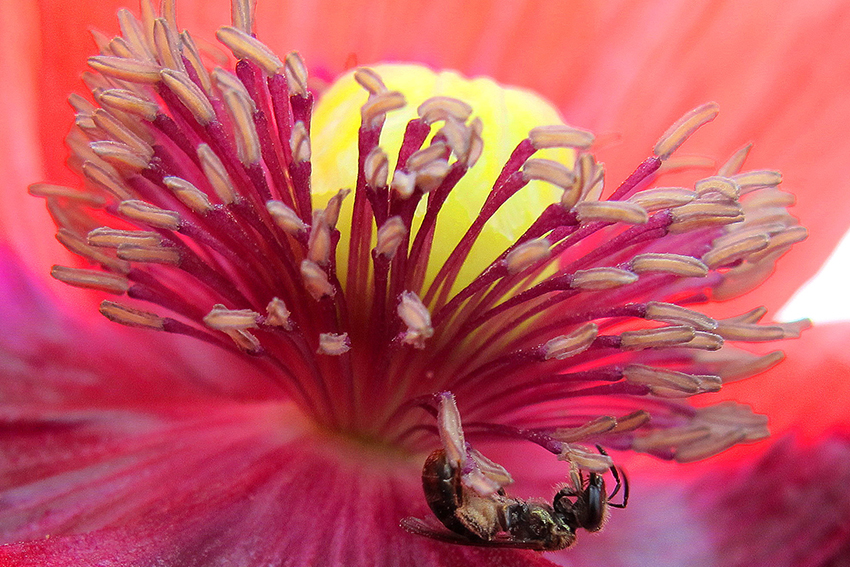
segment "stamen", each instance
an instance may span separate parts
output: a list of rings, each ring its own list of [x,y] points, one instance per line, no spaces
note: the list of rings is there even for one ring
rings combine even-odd
[[[717,351],[723,346],[724,342],[723,338],[719,334],[702,331],[696,331],[692,340],[676,346],[678,346],[709,351]]]
[[[713,202],[697,201],[672,209],[673,223],[667,228],[672,232],[683,232],[744,221],[743,211],[739,205],[733,204]]]
[[[365,67],[355,70],[354,74],[354,78],[357,83],[371,94],[374,95],[387,91],[387,89],[379,75],[373,70]]]
[[[103,197],[68,187],[43,183],[35,183],[28,187],[29,194],[38,197],[48,198],[59,197],[77,201],[95,207],[102,207],[105,203]]]
[[[191,79],[186,73],[169,69],[164,69],[161,74],[163,82],[168,88],[192,114],[201,126],[205,126],[212,122],[216,118],[214,109],[204,93]]]
[[[638,280],[637,274],[622,269],[610,267],[599,267],[585,270],[580,270],[576,271],[570,284],[572,288],[587,290],[603,290],[622,286],[634,283]]]
[[[310,226],[303,222],[296,212],[282,202],[273,200],[269,200],[266,204],[267,209],[278,227],[288,234],[293,236],[306,234]]]
[[[591,346],[598,334],[598,326],[594,323],[586,323],[568,335],[562,335],[548,341],[542,348],[545,360],[555,359],[559,360],[563,360],[581,353]]]
[[[112,257],[93,247],[88,245],[83,239],[65,228],[60,228],[56,235],[57,240],[68,250],[85,258],[94,263],[99,264],[106,269],[117,273],[127,275],[130,270],[130,265],[128,262]]]
[[[529,133],[529,138],[535,149],[554,148],[565,148],[588,149],[594,143],[594,135],[590,132],[564,125],[547,125],[533,128]]]
[[[560,428],[556,429],[552,436],[556,439],[565,443],[572,443],[580,441],[611,431],[618,425],[619,421],[612,416],[600,416],[579,427],[571,428]]]
[[[714,330],[718,327],[718,322],[712,318],[699,312],[688,309],[675,304],[662,302],[651,301],[647,303],[645,318],[651,320],[673,324],[682,324],[692,327],[697,330],[710,331]]]
[[[212,309],[203,319],[206,326],[213,329],[222,331],[243,330],[251,328],[256,328],[258,325],[259,314],[249,309],[232,310],[221,304],[215,304]]]
[[[143,156],[146,161],[150,161],[154,153],[152,147],[109,113],[102,109],[97,109],[92,115],[93,123],[110,137],[130,147]]]
[[[430,125],[437,121],[453,119],[462,123],[466,121],[471,115],[473,110],[471,106],[465,102],[454,98],[443,96],[437,96],[425,100],[417,109],[417,114],[426,124]]]
[[[267,310],[268,314],[264,322],[267,325],[280,327],[287,331],[291,331],[295,328],[291,317],[291,313],[282,300],[275,296],[268,305]]]
[[[251,34],[253,29],[254,10],[255,0],[233,0],[231,3],[231,18],[234,27],[246,34]]]
[[[734,262],[745,258],[754,252],[761,250],[767,247],[770,241],[770,237],[765,234],[756,234],[749,236],[745,236],[735,241],[720,247],[716,247],[703,255],[702,260],[709,268],[714,269],[719,267],[728,265]]]
[[[752,143],[748,143],[734,153],[725,164],[722,165],[718,171],[718,175],[724,177],[728,177],[739,173],[753,145]]]
[[[521,272],[547,259],[551,256],[551,243],[545,238],[541,238],[525,242],[518,246],[508,253],[504,260],[504,264],[509,274],[513,275]]]
[[[403,108],[406,104],[405,96],[400,93],[395,91],[388,91],[379,93],[370,97],[361,109],[361,114],[363,127],[368,128],[373,128],[383,123],[387,113],[391,111]]]
[[[703,125],[713,120],[717,115],[719,111],[719,106],[713,102],[709,102],[695,108],[687,113],[675,123],[664,133],[656,144],[654,150],[654,154],[663,160],[667,158],[699,128]]]
[[[56,265],[51,268],[51,276],[58,280],[75,287],[85,288],[97,290],[120,295],[126,293],[130,286],[128,279],[124,276],[119,274],[113,274],[94,270],[80,269]]]
[[[113,56],[94,56],[89,58],[88,63],[93,69],[106,76],[135,83],[148,84],[153,84],[160,81],[160,77],[161,67],[155,63]]]
[[[572,171],[562,164],[548,159],[529,159],[524,164],[522,170],[523,178],[526,182],[532,180],[540,180],[545,181],[566,190],[574,185],[575,179]]]
[[[214,190],[219,199],[225,204],[233,204],[237,199],[237,195],[234,189],[234,185],[225,167],[214,151],[206,144],[200,144],[197,149],[198,156],[204,173]]]
[[[306,66],[300,56],[297,52],[289,52],[285,58],[285,65],[284,70],[286,79],[291,93],[303,97],[307,97],[307,77],[308,75]]]
[[[94,246],[116,248],[122,245],[127,245],[145,247],[155,247],[160,245],[162,241],[161,237],[158,233],[150,231],[140,231],[122,230],[105,227],[100,227],[88,232],[87,239],[89,245]]]
[[[645,224],[648,220],[648,213],[639,204],[625,201],[583,201],[574,206],[579,219],[582,223],[596,221],[613,223],[620,222],[627,224]]]
[[[716,193],[730,200],[737,200],[740,193],[740,188],[736,182],[732,179],[718,176],[714,176],[700,180],[695,183],[695,188],[696,192],[700,197],[712,193]]]
[[[100,313],[108,319],[112,321],[126,326],[146,328],[157,330],[163,330],[165,320],[161,317],[152,313],[132,308],[110,301],[103,301],[100,305],[99,309]]]
[[[632,364],[623,369],[623,376],[629,383],[648,386],[653,395],[668,398],[687,397],[702,392],[719,390],[720,382],[720,377],[701,377],[667,369],[637,364]]]
[[[382,188],[387,186],[388,174],[389,168],[387,154],[377,145],[367,156],[364,163],[364,171],[367,183],[373,188]]]
[[[581,469],[599,473],[603,473],[609,470],[613,464],[610,456],[590,451],[580,446],[564,443],[562,451],[558,457],[559,460],[564,460]]]
[[[399,304],[397,308],[397,313],[407,327],[406,331],[402,335],[402,342],[409,344],[418,349],[425,349],[425,340],[433,336],[434,330],[431,324],[431,318],[428,310],[415,293],[408,291],[404,291],[401,295]]]
[[[154,37],[153,42],[155,46],[158,60],[167,68],[178,71],[184,71],[184,67],[179,47],[179,41],[175,35],[174,30],[168,24],[165,19],[159,18],[154,21]]]
[[[153,54],[149,47],[140,23],[129,10],[123,8],[118,10],[117,15],[122,36],[136,54],[142,58],[151,61],[155,60]]]
[[[134,198],[134,196],[119,178],[103,167],[92,162],[85,162],[82,167],[85,178],[89,181],[110,193],[118,200],[129,200]]]
[[[223,93],[223,101],[232,121],[238,154],[240,162],[247,166],[258,164],[261,159],[261,148],[260,143],[252,116],[252,111],[249,105],[241,94],[232,90],[228,90]]]
[[[310,137],[305,125],[302,121],[297,121],[293,127],[290,140],[290,146],[294,163],[308,162],[311,158],[311,150]]]
[[[90,144],[91,149],[96,155],[109,163],[122,169],[134,172],[138,172],[147,168],[149,163],[149,158],[139,154],[131,147],[123,143],[110,141],[97,141]]]
[[[640,206],[647,211],[651,212],[662,209],[678,207],[693,201],[697,197],[696,193],[685,188],[675,187],[664,187],[644,190],[634,194],[627,200]]]
[[[684,277],[705,277],[708,273],[708,267],[701,261],[690,256],[667,253],[646,253],[637,255],[631,260],[630,267],[632,271],[638,274],[658,272],[661,273],[668,273]]]
[[[338,334],[328,333],[321,333],[319,336],[319,347],[316,353],[332,356],[339,356],[347,352],[351,349],[351,343],[347,333]]]
[[[652,348],[668,347],[688,343],[695,338],[696,333],[692,327],[681,325],[650,329],[646,329],[634,331],[626,331],[620,334],[621,344],[621,348],[627,350],[634,350]]]
[[[128,218],[147,225],[154,228],[161,228],[169,230],[178,230],[181,225],[180,215],[176,212],[159,208],[143,201],[137,200],[129,200],[120,202],[118,208],[118,212]]]
[[[164,177],[163,182],[175,195],[181,202],[195,212],[202,215],[208,214],[213,208],[208,196],[187,180],[177,177]]]
[[[466,445],[459,412],[453,395],[449,392],[442,392],[439,396],[439,401],[437,417],[437,424],[441,442],[446,452],[446,460],[456,468],[460,468],[461,464],[466,458]]]
[[[219,41],[229,48],[237,58],[250,60],[256,64],[269,76],[275,75],[283,68],[284,64],[268,47],[245,31],[236,27],[228,26],[221,26],[215,34]]]
[[[152,263],[172,265],[176,265],[180,264],[181,256],[180,252],[177,248],[161,246],[153,247],[142,247],[123,244],[118,246],[117,253],[118,257],[125,260],[146,263]]]
[[[732,179],[739,185],[741,194],[745,194],[761,188],[772,188],[782,182],[782,176],[779,171],[771,170],[757,170],[734,175]]]
[[[377,235],[377,243],[374,250],[376,255],[389,259],[394,258],[399,246],[404,242],[408,234],[408,230],[400,216],[389,217],[379,229]]]
[[[304,283],[305,287],[312,297],[317,301],[325,297],[329,297],[334,295],[335,289],[330,282],[326,273],[319,265],[305,258],[300,265],[300,270]]]

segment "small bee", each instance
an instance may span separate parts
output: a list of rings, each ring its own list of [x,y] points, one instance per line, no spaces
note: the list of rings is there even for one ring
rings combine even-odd
[[[573,486],[564,487],[555,495],[552,505],[510,497],[501,489],[489,496],[481,496],[461,483],[461,471],[447,460],[445,449],[438,449],[428,457],[423,468],[422,481],[427,502],[434,514],[449,531],[433,527],[426,521],[416,518],[404,518],[401,523],[408,532],[445,542],[466,545],[552,551],[566,549],[574,544],[578,527],[593,532],[601,529],[605,521],[608,507],[626,508],[629,491],[627,477],[613,466],[609,469],[617,484],[611,494],[607,495],[603,476],[592,472],[585,478],[580,472],[573,475]],[[609,502],[623,486],[623,501],[617,504]],[[602,448],[597,446],[601,454],[606,454]]]

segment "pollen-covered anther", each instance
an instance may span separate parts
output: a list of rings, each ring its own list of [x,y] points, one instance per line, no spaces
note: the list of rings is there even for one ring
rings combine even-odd
[[[535,158],[527,160],[522,167],[522,173],[524,181],[537,180],[545,181],[565,190],[571,190],[574,186],[575,179],[573,171],[562,164],[552,160]],[[578,195],[575,196],[577,201]]]
[[[252,34],[254,19],[254,10],[255,2],[252,0],[233,0],[231,3],[231,16],[233,27],[234,27],[248,34]]]
[[[121,202],[118,206],[118,212],[127,218],[147,225],[151,227],[172,230],[176,230],[180,228],[181,224],[180,216],[177,212],[160,208],[143,201],[137,200],[128,200]]]
[[[690,326],[697,330],[711,331],[717,328],[718,322],[714,319],[702,313],[671,303],[651,301],[646,304],[646,311],[645,318],[651,320],[673,324],[682,324]]]
[[[782,182],[782,177],[781,172],[774,170],[755,170],[733,175],[732,179],[739,185],[741,194],[746,194],[757,189],[774,187]]]
[[[469,104],[461,100],[455,98],[443,96],[438,96],[427,99],[421,103],[417,109],[418,116],[428,125],[438,121],[452,119],[462,123],[466,121],[471,115],[473,110]]]
[[[223,92],[224,103],[232,122],[234,137],[236,141],[237,151],[240,162],[245,165],[253,165],[259,163],[261,158],[261,148],[259,139],[253,119],[251,106],[239,92],[229,89]]]
[[[399,304],[397,308],[397,313],[406,326],[406,330],[402,335],[402,342],[409,344],[418,349],[425,349],[425,340],[433,336],[434,330],[431,324],[431,319],[429,311],[418,296],[414,292],[406,291],[401,294]]]
[[[555,359],[562,360],[574,356],[583,352],[592,345],[598,334],[598,326],[591,322],[583,325],[569,334],[558,336],[548,341],[542,348],[542,352],[545,360]]]
[[[376,255],[380,256],[387,259],[392,259],[395,255],[400,245],[408,234],[408,230],[400,216],[394,216],[387,219],[379,229],[377,235],[377,242],[374,250]]]
[[[679,207],[693,201],[697,196],[696,192],[680,187],[661,187],[640,191],[631,196],[628,201],[639,205],[648,212],[669,208]]]
[[[124,143],[112,141],[96,141],[89,144],[92,151],[99,157],[110,164],[120,169],[135,172],[142,171],[148,167],[150,158],[141,154],[132,147]]]
[[[373,188],[382,188],[387,186],[389,170],[388,156],[378,145],[370,151],[364,161],[364,171],[367,183]]]
[[[745,219],[742,207],[737,204],[706,201],[696,201],[671,209],[673,221],[668,228],[670,232],[682,232],[740,222]]]
[[[719,321],[718,326],[715,332],[727,340],[747,342],[770,342],[787,338],[785,329],[779,325],[761,325],[741,323],[725,321]]]
[[[206,144],[200,144],[197,148],[197,152],[204,174],[214,190],[218,198],[225,204],[233,204],[238,198],[233,182],[224,165],[214,151]]]
[[[308,75],[307,68],[299,53],[294,51],[287,54],[284,61],[284,71],[290,93],[303,97],[307,97],[307,81]]]
[[[740,186],[732,179],[719,176],[714,176],[700,180],[695,183],[695,191],[701,197],[712,194],[716,194],[731,200],[737,200],[740,194]]]
[[[728,177],[739,173],[753,145],[752,143],[747,143],[736,151],[718,170],[718,175],[724,177]]]
[[[708,273],[708,268],[702,261],[691,256],[681,255],[669,253],[645,253],[634,256],[629,264],[632,271],[638,274],[649,273],[667,273],[684,277],[705,277]]]
[[[294,210],[281,201],[271,200],[266,203],[266,207],[276,225],[288,234],[294,236],[300,234],[305,234],[309,227],[297,214]]]
[[[702,256],[702,260],[708,267],[713,269],[731,264],[739,260],[746,258],[753,253],[764,249],[770,244],[770,237],[766,234],[754,234],[749,236],[743,235],[743,237],[722,246],[713,248]]]
[[[119,295],[126,293],[130,286],[129,280],[125,276],[118,274],[113,274],[95,270],[81,269],[56,265],[51,268],[51,276],[58,280],[75,287],[91,289],[102,291]]]
[[[160,81],[161,66],[153,62],[108,55],[92,56],[87,60],[90,67],[104,75],[113,78],[127,81],[133,83],[152,84]]]
[[[339,356],[347,352],[351,349],[351,342],[347,333],[335,334],[337,333],[321,333],[319,336],[319,346],[316,353],[332,356]]]
[[[496,493],[500,489],[513,483],[510,473],[502,466],[491,460],[472,447],[468,452],[468,464],[464,469],[471,469],[461,475],[461,480],[464,485],[484,497],[488,497]]]
[[[162,330],[164,326],[164,319],[158,315],[145,311],[136,309],[110,301],[104,301],[100,303],[99,312],[111,321],[130,327],[148,328],[158,330]]]
[[[137,55],[141,58],[148,60],[153,60],[153,54],[149,47],[148,42],[143,31],[140,23],[128,9],[122,7],[117,13],[119,24],[123,38]]]
[[[504,260],[504,264],[509,274],[513,275],[523,271],[547,259],[551,256],[551,244],[547,238],[538,238],[522,243],[507,254]]]
[[[242,330],[258,327],[259,314],[249,309],[232,310],[221,304],[216,304],[203,319],[206,326],[212,329],[223,331]]]
[[[391,188],[402,198],[405,199],[411,197],[416,187],[416,172],[408,172],[397,170],[393,176]]]
[[[105,163],[101,164],[105,167],[89,161],[85,161],[82,167],[85,178],[93,184],[105,190],[119,200],[126,200],[131,199],[135,196],[116,175],[114,168]]]
[[[771,234],[768,246],[764,249],[748,256],[747,260],[751,262],[758,262],[774,252],[784,250],[795,244],[804,240],[808,237],[808,232],[805,227],[797,226],[784,229],[776,234]]]
[[[371,94],[377,94],[387,91],[387,89],[379,74],[370,68],[362,67],[354,71],[354,78],[357,83]]]
[[[558,428],[553,432],[552,437],[565,443],[572,443],[584,440],[614,430],[618,424],[618,420],[612,416],[600,416],[578,427],[566,428]]]
[[[634,283],[638,280],[638,275],[632,272],[618,268],[610,267],[599,267],[583,270],[579,270],[574,273],[570,286],[575,289],[590,290],[601,290],[614,288]]]
[[[299,120],[294,126],[290,138],[290,147],[294,162],[298,163],[310,161],[311,157],[311,143],[309,134],[303,122]]]
[[[631,331],[625,331],[620,334],[620,348],[627,350],[635,350],[653,348],[661,348],[685,344],[694,339],[696,331],[692,327],[683,325],[665,326],[664,327]]]
[[[609,470],[613,466],[613,462],[610,456],[591,451],[579,445],[575,445],[567,443],[563,443],[562,452],[558,455],[558,459],[568,462],[580,469],[598,473],[603,473]]]
[[[110,271],[122,274],[128,274],[131,268],[129,263],[111,256],[96,248],[89,245],[75,233],[65,228],[60,228],[57,232],[56,239],[69,251],[100,265]]]
[[[387,91],[370,96],[366,103],[361,108],[361,114],[363,127],[368,128],[373,128],[383,123],[386,113],[403,108],[406,104],[405,96],[401,93],[396,91]]]
[[[457,469],[466,459],[467,449],[459,411],[453,394],[449,392],[441,392],[439,396],[437,423],[438,432],[444,449],[446,453],[446,460]]]
[[[254,37],[242,30],[231,26],[223,26],[216,31],[217,39],[230,49],[237,58],[250,60],[259,66],[268,75],[274,75],[284,66],[283,62],[266,46]]]
[[[623,375],[627,382],[634,384],[647,386],[652,394],[661,397],[669,398],[686,397],[700,393],[720,390],[722,383],[720,376],[698,376],[668,369],[636,364],[631,364],[624,368]]]
[[[91,116],[93,122],[96,127],[101,129],[107,136],[132,148],[148,161],[152,158],[154,151],[150,144],[135,133],[111,113],[101,108],[94,111]]]
[[[163,183],[168,187],[180,201],[194,212],[203,215],[208,213],[214,208],[207,195],[188,181],[179,177],[170,176],[163,179]]]
[[[308,243],[308,250],[307,259],[323,267],[327,266],[330,262],[332,249],[331,227],[329,226],[324,217],[324,210],[320,209],[313,212],[313,220]]]
[[[294,326],[291,317],[291,313],[284,303],[284,301],[277,297],[274,297],[267,306],[267,315],[264,321],[265,325],[280,327],[287,331],[293,330]]]
[[[715,332],[701,331],[695,331],[693,339],[680,345],[674,345],[672,346],[709,351],[716,351],[723,347],[724,341],[723,337]]]
[[[648,212],[638,204],[626,201],[582,201],[574,206],[574,208],[581,223],[594,222],[622,223],[627,224],[645,224],[648,220]]]
[[[189,75],[184,72],[178,71],[171,69],[164,69],[161,73],[163,82],[168,88],[192,114],[199,124],[204,126],[216,119],[215,112],[212,105],[206,95],[198,85],[193,82]]]
[[[318,264],[308,259],[304,259],[300,266],[300,270],[305,287],[310,295],[317,301],[325,297],[333,296],[335,292],[335,288],[330,282],[326,273]]]
[[[575,128],[565,125],[547,125],[533,128],[529,133],[529,139],[535,149],[554,148],[565,148],[588,149],[593,143],[595,138],[591,132]]]
[[[102,207],[107,201],[101,196],[97,195],[69,187],[44,183],[35,183],[28,187],[29,194],[33,196],[47,198],[55,198],[57,197],[72,200],[93,207]]]
[[[716,117],[719,111],[719,105],[714,102],[709,102],[695,108],[687,113],[670,127],[661,137],[656,144],[654,150],[654,154],[658,157],[663,160],[667,158],[699,128]]]
[[[247,105],[251,108],[252,112],[256,110],[256,104],[244,84],[235,74],[217,66],[211,73],[211,78],[216,88],[222,93],[229,90],[235,91],[242,97]]]
[[[180,49],[180,42],[174,31],[164,18],[157,18],[153,23],[153,43],[155,47],[157,58],[165,67],[175,70],[184,71],[184,66]]]
[[[175,266],[180,264],[181,258],[180,250],[174,247],[161,245],[148,247],[149,246],[138,246],[130,244],[120,244],[117,249],[117,257],[127,261],[136,262],[162,264]]]
[[[100,227],[90,231],[87,236],[88,245],[102,247],[117,248],[122,245],[127,245],[145,247],[155,247],[160,245],[162,241],[162,237],[157,233],[152,231],[137,231],[116,229],[105,227]]]

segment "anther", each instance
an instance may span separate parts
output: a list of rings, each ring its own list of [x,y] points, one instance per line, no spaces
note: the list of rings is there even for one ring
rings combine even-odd
[[[213,82],[218,89],[222,92],[229,90],[235,91],[243,98],[245,103],[250,107],[252,112],[256,110],[256,106],[247,89],[240,79],[234,74],[219,67],[212,70],[211,77]]]
[[[512,250],[507,254],[504,260],[504,264],[509,274],[513,275],[521,272],[547,259],[551,256],[551,243],[545,238],[540,238],[525,242]]]
[[[439,400],[437,420],[437,426],[441,441],[446,453],[446,460],[458,469],[466,459],[467,450],[459,412],[453,395],[449,392],[442,392],[439,396]]]
[[[172,247],[163,246],[147,247],[136,246],[127,244],[118,245],[117,252],[117,256],[124,260],[135,262],[175,265],[180,265],[181,255],[179,249]]]
[[[274,297],[267,306],[267,315],[264,322],[266,325],[280,327],[287,331],[292,331],[294,327],[291,317],[291,313],[283,301],[277,297]]]
[[[402,342],[413,346],[418,349],[425,349],[425,340],[433,336],[434,330],[431,323],[430,313],[419,297],[414,292],[406,291],[401,294],[399,304],[397,308],[397,313],[406,326],[406,331],[402,333]]]
[[[578,445],[572,445],[567,443],[563,443],[562,452],[558,455],[558,459],[568,462],[580,469],[598,473],[603,473],[609,470],[613,466],[613,462],[610,456],[601,454],[587,449]]]
[[[132,148],[149,161],[154,153],[152,147],[144,140],[129,129],[110,113],[102,109],[97,109],[92,115],[92,119],[94,124],[112,138],[119,142],[123,143]]]
[[[354,78],[357,83],[371,94],[374,95],[380,93],[385,92],[387,89],[378,73],[369,68],[363,67],[354,71]]]
[[[735,174],[732,178],[740,187],[741,194],[745,194],[760,188],[772,188],[782,182],[782,176],[779,171],[771,170],[756,170],[743,173]]]
[[[627,350],[632,350],[667,347],[687,343],[695,337],[695,331],[692,327],[683,325],[671,326],[633,331],[625,331],[620,335],[621,343],[621,348]]]
[[[290,147],[294,163],[308,162],[311,158],[311,146],[310,137],[304,124],[302,121],[297,121],[293,127],[290,139]]]
[[[704,392],[720,390],[721,381],[719,376],[703,376],[693,375],[677,371],[638,364],[632,364],[625,367],[623,371],[624,377],[629,383],[648,386],[653,394],[660,397],[685,397]]]
[[[301,220],[297,213],[281,201],[271,200],[266,203],[267,209],[276,225],[288,234],[294,236],[300,234],[305,234],[309,226]]]
[[[687,113],[675,123],[664,133],[656,144],[654,150],[654,154],[663,160],[667,158],[699,128],[716,117],[719,111],[719,106],[713,102],[709,102],[695,108]]]
[[[451,118],[462,123],[466,121],[471,115],[473,110],[471,106],[465,102],[451,97],[441,96],[437,96],[428,99],[421,103],[417,109],[418,116],[426,123],[430,125],[435,122]]]
[[[638,280],[638,275],[629,271],[612,267],[598,267],[584,270],[580,270],[576,271],[570,284],[572,288],[586,290],[601,290],[614,288],[634,283]]]
[[[444,142],[435,142],[427,147],[416,151],[409,157],[405,164],[408,169],[412,171],[419,171],[425,168],[432,163],[439,160],[443,160],[448,148]]]
[[[680,187],[663,187],[644,190],[636,193],[631,196],[628,201],[639,205],[645,210],[650,212],[663,209],[677,207],[684,205],[693,201],[697,196],[696,192]]]
[[[713,202],[696,201],[671,209],[673,221],[668,228],[671,232],[681,232],[739,222],[744,220],[743,210],[736,204]]]
[[[724,338],[714,332],[700,331],[695,331],[693,338],[690,341],[674,346],[708,351],[717,351],[724,345]]]
[[[196,72],[203,88],[208,94],[211,90],[211,79],[207,70],[201,59],[200,53],[194,41],[188,31],[185,30],[180,33],[181,51],[183,56],[187,59],[191,66]]]
[[[648,273],[668,273],[684,277],[705,277],[708,273],[708,267],[701,261],[691,256],[682,255],[667,253],[645,253],[634,256],[629,264],[632,271],[639,274]]]
[[[130,269],[130,264],[107,254],[96,248],[89,245],[81,238],[74,233],[64,228],[60,228],[56,235],[56,239],[67,249],[71,252],[81,256],[94,263],[99,264],[106,269],[116,273],[125,274],[129,273]]]
[[[379,146],[375,146],[370,152],[365,159],[364,164],[364,171],[367,183],[373,188],[382,188],[387,186],[388,174],[389,166],[386,154]]]
[[[715,332],[727,340],[747,342],[769,342],[779,340],[786,338],[784,329],[780,325],[766,326],[751,324],[737,323],[725,321],[719,321]]]
[[[307,68],[299,53],[293,51],[287,54],[285,58],[284,71],[287,82],[291,93],[304,97],[307,95],[307,76],[308,78]]]
[[[522,173],[524,181],[537,180],[545,181],[566,190],[574,185],[575,178],[573,172],[564,165],[555,161],[546,159],[529,159],[524,164],[522,168]]]
[[[118,206],[118,212],[129,219],[142,223],[155,228],[161,228],[169,230],[176,230],[180,228],[181,224],[180,216],[177,212],[160,208],[143,201],[137,200],[122,201]]]
[[[205,93],[196,85],[186,73],[169,69],[164,69],[161,73],[163,82],[168,88],[192,114],[200,125],[204,126],[216,119],[215,112]]]
[[[739,197],[740,191],[739,185],[732,179],[719,176],[714,176],[700,180],[695,183],[695,188],[696,192],[700,197],[712,193],[716,193],[730,200],[735,200]]]
[[[555,359],[562,360],[577,355],[589,348],[598,335],[598,326],[591,322],[583,325],[569,334],[558,336],[548,341],[542,348],[543,355],[545,360]]]
[[[718,175],[724,177],[728,177],[739,173],[753,145],[752,143],[748,143],[733,154],[726,163],[721,166],[718,171]]]
[[[648,220],[648,212],[638,204],[626,201],[582,201],[574,206],[580,222],[591,222],[596,221],[612,223],[620,222],[627,224],[645,224]]]
[[[75,287],[91,289],[102,291],[119,295],[126,293],[130,285],[129,281],[124,275],[103,272],[95,270],[81,269],[56,265],[51,268],[51,276],[58,280]]]
[[[252,109],[241,94],[233,90],[226,90],[223,94],[223,100],[232,120],[233,130],[240,162],[245,165],[252,165],[260,162],[261,154],[260,144],[252,114]]]
[[[95,70],[106,76],[135,83],[150,84],[156,83],[160,81],[160,75],[161,67],[156,63],[113,56],[93,56],[88,59],[88,65]]]
[[[646,304],[646,311],[645,318],[651,320],[673,324],[680,324],[690,326],[697,330],[711,331],[717,328],[718,322],[714,319],[702,313],[671,303],[651,301]]]
[[[232,181],[224,165],[214,151],[206,144],[200,144],[197,149],[197,153],[200,160],[203,171],[207,179],[210,183],[219,199],[225,204],[231,204],[237,200],[237,195]]]
[[[75,201],[93,207],[102,207],[105,203],[105,199],[101,196],[68,187],[44,183],[35,183],[28,187],[29,194],[36,197],[51,198],[59,197]]]
[[[183,63],[179,47],[179,42],[173,30],[164,19],[159,18],[154,21],[153,30],[154,43],[159,61],[166,67],[174,70],[181,71],[185,69]]]
[[[216,31],[217,39],[230,49],[237,58],[250,60],[259,66],[269,76],[278,73],[284,64],[268,47],[245,31],[231,26],[223,26]]]
[[[171,176],[163,178],[163,183],[169,188],[180,201],[194,212],[202,215],[210,212],[213,207],[207,195],[188,181],[179,177]]]
[[[400,216],[394,216],[387,219],[379,229],[377,235],[377,242],[374,250],[377,255],[391,260],[395,255],[400,245],[408,234],[408,230]]]
[[[709,268],[713,269],[728,265],[734,262],[745,258],[753,253],[766,248],[770,241],[770,237],[765,234],[756,234],[749,236],[745,236],[720,247],[715,247],[702,256],[702,260]]]
[[[397,169],[393,176],[391,188],[402,198],[407,199],[412,195],[416,186],[416,172],[405,172]]]
[[[619,421],[612,416],[600,416],[578,427],[568,428],[557,428],[552,435],[556,439],[565,443],[572,443],[584,440],[611,431],[617,426]]]
[[[90,143],[90,147],[94,153],[105,161],[121,169],[133,172],[138,172],[147,168],[149,163],[149,158],[141,155],[131,147],[123,143],[111,141],[98,141]]]
[[[215,304],[211,310],[203,319],[205,325],[209,328],[222,331],[243,330],[258,327],[257,323],[260,316],[259,314],[249,309],[232,310],[221,304]]]
[[[305,258],[300,265],[300,270],[304,283],[305,287],[312,297],[317,301],[325,297],[334,296],[335,290],[330,282],[326,273],[319,265]]]
[[[333,356],[339,356],[347,352],[351,349],[351,342],[347,333],[336,334],[332,333],[321,333],[319,336],[319,347],[316,353]]]
[[[100,303],[99,312],[111,321],[127,326],[160,330],[164,329],[164,319],[156,314],[132,308],[110,301],[104,301]]]
[[[365,128],[373,128],[383,123],[385,117],[388,112],[402,108],[407,104],[404,95],[396,91],[387,91],[370,96],[366,103],[361,108],[361,113],[362,123]]]
[[[529,139],[535,149],[554,148],[566,148],[587,149],[594,143],[594,135],[590,132],[564,125],[548,125],[533,128],[529,133]]]
[[[122,36],[132,47],[135,52],[143,58],[151,61],[154,59],[154,55],[150,49],[145,35],[139,22],[129,10],[123,8],[118,11],[117,15]]]
[[[111,170],[115,169],[108,166],[108,169],[96,163],[87,161],[82,165],[83,173],[87,180],[110,193],[119,200],[125,200],[132,199],[134,196],[124,183],[117,176],[112,174]]]
[[[88,245],[102,247],[117,248],[122,245],[128,245],[144,247],[155,247],[161,245],[162,239],[158,233],[151,231],[141,231],[123,230],[104,227],[100,227],[90,231],[87,236]]]

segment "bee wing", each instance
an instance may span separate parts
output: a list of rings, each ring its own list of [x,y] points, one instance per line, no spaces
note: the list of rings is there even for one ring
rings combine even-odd
[[[413,517],[406,517],[400,520],[400,527],[413,534],[426,537],[447,543],[470,546],[483,547],[527,549],[540,551],[544,550],[539,541],[514,539],[508,536],[498,536],[491,540],[474,540],[448,530],[441,525]]]

